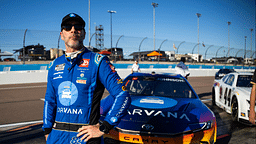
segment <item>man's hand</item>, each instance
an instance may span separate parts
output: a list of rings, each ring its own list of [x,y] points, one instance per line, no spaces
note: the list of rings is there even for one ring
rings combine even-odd
[[[101,125],[97,124],[96,125],[92,125],[84,126],[78,129],[79,134],[78,132],[77,137],[78,137],[82,136],[81,140],[87,141],[92,138],[96,138],[100,137],[105,133],[101,131],[100,132],[99,127]]]
[[[255,111],[251,110],[250,109],[249,120],[252,124],[255,124]]]
[[[49,134],[45,135],[46,142],[47,140]]]

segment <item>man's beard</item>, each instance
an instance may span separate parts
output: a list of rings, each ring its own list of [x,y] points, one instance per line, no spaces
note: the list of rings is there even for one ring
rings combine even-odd
[[[79,36],[74,35],[74,36],[69,39],[70,40],[65,43],[68,47],[75,49],[79,49],[78,50],[82,47],[83,47],[83,38],[82,38]],[[74,42],[71,42],[72,41]]]
[[[71,45],[69,42],[66,42],[66,45],[71,48],[76,49],[80,49],[82,46],[82,41],[75,41],[77,42],[73,42]]]

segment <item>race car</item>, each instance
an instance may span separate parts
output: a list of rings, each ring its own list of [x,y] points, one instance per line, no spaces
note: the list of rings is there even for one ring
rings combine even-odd
[[[175,74],[160,74],[154,73],[150,74],[146,73],[133,73],[126,77],[123,82],[127,90],[131,96],[131,104],[125,116],[121,120],[119,124],[107,134],[104,135],[104,142],[107,143],[123,144],[136,143],[150,144],[154,143],[161,144],[178,144],[203,143],[212,144],[216,142],[217,130],[216,118],[214,114],[206,105],[202,103],[198,96],[189,83],[183,76]],[[102,119],[107,111],[107,108],[104,108],[104,103],[107,103],[109,96],[102,100],[101,109]]]
[[[250,95],[252,87],[252,85],[250,82],[252,79],[253,73],[247,72],[233,72],[226,75],[221,79],[215,80],[212,89],[212,105],[216,105],[221,108],[225,110],[227,113],[231,114],[233,121],[238,121],[244,123],[249,124],[249,120],[250,100]]]
[[[236,72],[235,71],[234,69],[220,69],[218,70],[220,71],[216,72],[215,77],[215,79],[220,79],[226,75],[227,74],[232,72]]]

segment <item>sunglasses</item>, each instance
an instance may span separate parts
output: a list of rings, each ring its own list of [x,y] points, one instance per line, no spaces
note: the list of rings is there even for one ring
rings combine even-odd
[[[64,29],[66,31],[70,31],[74,25],[75,30],[78,30],[79,31],[84,29],[84,26],[80,24],[67,24],[62,26],[62,31]]]

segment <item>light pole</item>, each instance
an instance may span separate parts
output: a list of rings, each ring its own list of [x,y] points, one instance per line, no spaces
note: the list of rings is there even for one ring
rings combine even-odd
[[[229,28],[229,27],[231,23],[232,22],[227,22],[228,24],[228,52],[229,52],[230,46],[230,36],[229,31],[230,33]],[[228,54],[227,52],[227,56],[229,56],[229,53]]]
[[[111,34],[111,54],[113,57],[112,50],[112,13],[116,13],[116,11],[108,10],[108,13],[110,13],[110,20]],[[111,59],[112,59],[112,58],[111,57]]]
[[[26,33],[28,29],[26,29],[24,34],[23,45],[23,64],[25,64],[25,41]]]
[[[199,17],[201,17],[201,14],[200,13],[196,13],[196,14],[198,18],[198,56],[199,58]],[[198,60],[199,60],[200,59],[198,59]]]
[[[245,42],[244,55],[244,60],[246,57],[246,40],[247,36],[245,36]]]
[[[251,33],[251,52],[252,50],[252,37],[253,29],[250,29]]]
[[[158,7],[158,3],[151,2],[153,3],[151,4],[153,7],[153,22],[154,36],[154,51],[155,49],[155,8]]]

